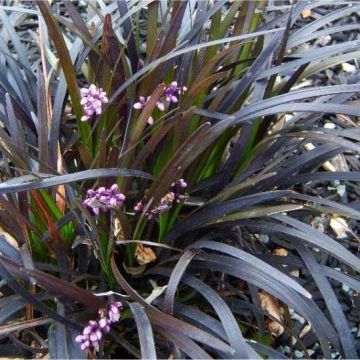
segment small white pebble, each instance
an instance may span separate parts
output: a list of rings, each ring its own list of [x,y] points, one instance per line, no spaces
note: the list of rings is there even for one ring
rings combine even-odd
[[[290,274],[295,277],[299,278],[300,274],[299,270],[292,270],[294,271],[290,271]]]
[[[350,287],[346,284],[342,284],[342,290],[347,293],[350,291]]]
[[[347,63],[342,63],[341,65],[343,70],[346,72],[348,72],[352,73],[356,71],[356,67],[354,65]]]
[[[336,127],[336,125],[334,123],[328,122],[324,125],[324,128],[331,129],[335,129]]]
[[[305,319],[301,316],[297,314],[294,314],[293,317],[295,319],[301,324],[304,324],[305,323]]]
[[[351,333],[355,333],[358,332],[359,329],[356,327],[352,327],[351,329]]]
[[[319,37],[318,41],[320,45],[324,46],[328,45],[331,41],[332,39],[330,35],[324,35],[320,37]]]
[[[295,357],[298,358],[302,358],[304,357],[304,353],[302,351],[296,350],[294,352]]]
[[[321,232],[323,232],[325,231],[325,227],[324,225],[325,219],[319,216],[316,216],[311,222],[311,226],[315,228],[317,230]]]
[[[283,349],[284,353],[290,353],[290,347],[288,346],[284,346]]]
[[[262,242],[264,244],[268,244],[269,242],[269,236],[265,234],[260,234],[259,238],[260,242]]]
[[[300,324],[304,324],[305,323],[305,319],[301,316],[298,314],[294,312],[291,316],[291,319],[298,321]]]
[[[285,114],[284,119],[285,117],[285,122],[289,122],[293,117],[293,115],[287,114]]]
[[[344,197],[344,196],[346,192],[346,186],[344,185],[338,185],[336,188],[337,192],[340,197]]]
[[[349,230],[348,225],[345,219],[340,217],[335,217],[330,220],[330,226],[336,235],[338,239],[344,239],[348,237],[347,233]]]

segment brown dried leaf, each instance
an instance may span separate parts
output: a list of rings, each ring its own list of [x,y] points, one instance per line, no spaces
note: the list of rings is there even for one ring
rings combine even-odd
[[[277,248],[273,250],[273,254],[279,256],[286,256],[288,255],[288,251],[286,249],[282,248]]]
[[[284,331],[284,327],[280,323],[282,320],[282,316],[283,310],[279,303],[277,299],[265,291],[261,291],[259,294],[262,309],[266,311],[273,317],[279,321],[278,322],[271,319],[267,319],[266,324],[268,331],[275,336],[280,336]]]
[[[156,256],[153,250],[152,249],[141,244],[138,244],[136,248],[135,255],[139,264],[142,265],[144,265],[156,260]]]

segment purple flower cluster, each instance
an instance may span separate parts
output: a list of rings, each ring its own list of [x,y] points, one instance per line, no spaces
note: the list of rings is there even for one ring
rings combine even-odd
[[[178,101],[178,96],[180,96],[183,92],[187,91],[187,87],[183,86],[178,86],[178,85],[177,81],[173,81],[170,85],[166,87],[164,94],[164,96],[167,102],[177,103]]]
[[[122,307],[122,303],[114,301],[108,305],[107,309],[99,309],[99,317],[96,321],[90,320],[83,330],[83,333],[75,338],[75,341],[80,344],[81,349],[84,350],[90,348],[99,351],[99,342],[102,338],[104,334],[110,333],[110,325],[119,321],[120,317],[120,310]]]
[[[87,195],[84,201],[83,200],[83,205],[88,208],[91,208],[94,214],[98,215],[100,211],[106,212],[110,208],[123,205],[125,199],[125,195],[118,192],[118,187],[115,183],[108,189],[104,188],[106,187],[101,187],[96,190],[90,189],[87,191]]]
[[[83,88],[80,90],[81,96],[81,105],[83,106],[85,114],[81,119],[81,121],[88,121],[94,114],[98,115],[102,113],[102,104],[108,103],[108,99],[106,95],[102,88],[98,88],[92,83],[89,88]]]
[[[174,205],[181,202],[185,197],[181,192],[187,187],[187,183],[182,178],[171,184],[171,190],[165,196],[161,198],[159,205],[146,213],[147,218],[150,220],[154,218],[170,208]],[[144,211],[144,206],[142,202],[138,202],[134,208],[134,212],[140,213]]]
[[[176,195],[176,199],[175,197],[176,202],[180,202],[184,197],[184,196],[180,194],[181,191],[187,187],[187,183],[183,180],[185,179],[179,179],[171,184],[172,190]]]
[[[177,103],[178,101],[178,97],[188,89],[185,86],[179,87],[177,81],[173,81],[170,85],[164,88],[164,92],[161,98],[163,97],[168,103]],[[150,96],[146,97],[142,96],[140,96],[138,102],[136,102],[133,106],[134,108],[138,110],[142,110],[150,99]],[[165,106],[164,101],[159,100],[156,103],[157,108],[161,111],[165,111]],[[155,122],[152,116],[150,116],[148,120],[148,124],[151,125]]]

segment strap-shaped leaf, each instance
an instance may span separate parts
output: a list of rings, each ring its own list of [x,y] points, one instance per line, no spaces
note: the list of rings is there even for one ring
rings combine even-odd
[[[152,179],[152,175],[136,170],[113,168],[109,168],[105,169],[95,169],[82,171],[75,173],[57,176],[46,174],[39,174],[38,177],[33,176],[32,181],[29,182],[29,177],[18,177],[15,183],[12,179],[10,183],[4,182],[0,184],[0,194],[23,191],[46,188],[58,185],[102,177],[114,177],[118,176],[131,177],[140,177],[148,179]],[[40,180],[36,180],[40,177],[44,178]]]
[[[309,270],[317,285],[317,286],[322,294],[324,300],[331,315],[334,324],[338,332],[341,344],[342,344],[345,358],[357,358],[358,356],[355,343],[353,338],[346,318],[342,310],[342,308],[330,284],[323,272],[321,266],[316,261],[313,254],[301,243],[296,243],[295,246]]]
[[[152,329],[151,324],[146,313],[143,308],[140,304],[133,302],[135,303],[129,303],[129,306],[134,316],[137,327],[141,349],[141,355],[143,359],[153,359],[153,360],[157,359],[154,340],[154,337]]]

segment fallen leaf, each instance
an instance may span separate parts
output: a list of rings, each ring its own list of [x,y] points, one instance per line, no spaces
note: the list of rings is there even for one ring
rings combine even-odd
[[[273,335],[277,337],[281,335],[284,331],[284,327],[282,325],[275,321],[270,319],[269,318],[266,322],[266,326],[269,332]]]
[[[273,250],[273,254],[279,256],[286,256],[288,255],[288,251],[286,249],[282,248],[277,248]]]
[[[138,244],[136,248],[135,255],[139,264],[142,265],[144,265],[151,262],[156,260],[156,256],[153,250],[152,249],[141,244]]]
[[[268,331],[275,336],[280,336],[284,332],[284,328],[281,324],[282,318],[281,314],[283,313],[283,310],[279,303],[277,299],[268,293],[264,291],[260,291],[259,294],[262,309],[266,311],[274,318],[279,321],[276,321],[271,319],[267,319],[266,324]]]

